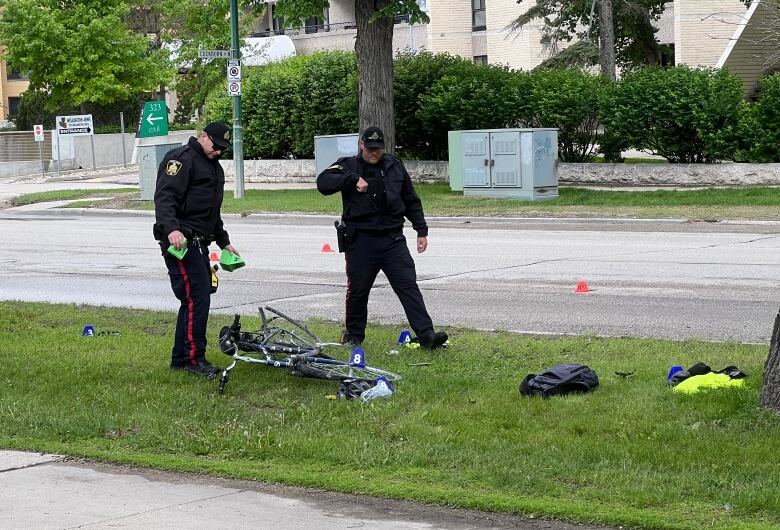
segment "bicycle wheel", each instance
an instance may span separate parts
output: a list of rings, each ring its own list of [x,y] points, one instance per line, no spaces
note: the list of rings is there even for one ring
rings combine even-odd
[[[331,380],[335,380],[356,379],[368,381],[373,381],[380,377],[384,377],[390,381],[396,381],[401,379],[400,375],[384,370],[367,366],[363,367],[355,366],[351,366],[345,362],[333,359],[321,357],[305,357],[297,360],[291,373],[300,377],[307,377]]]

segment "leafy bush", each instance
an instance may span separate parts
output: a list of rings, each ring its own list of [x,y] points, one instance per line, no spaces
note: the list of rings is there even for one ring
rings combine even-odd
[[[447,138],[446,129],[439,135],[424,126],[421,115],[422,99],[441,78],[461,65],[470,63],[465,59],[444,53],[435,54],[421,50],[420,52],[405,52],[398,55],[394,64],[394,108],[396,131],[396,143],[399,155],[406,157],[421,159],[447,159]]]
[[[738,124],[741,103],[743,99],[742,85],[739,79],[722,70],[697,69],[681,66],[673,68],[646,68],[629,73],[611,90],[605,92],[601,102],[601,114],[605,129],[605,143],[613,149],[631,147],[650,150],[673,163],[712,162],[733,157],[735,150],[733,131]]]
[[[608,86],[608,82],[602,77],[589,74],[577,69],[537,69],[530,74],[530,98],[528,116],[525,121],[532,128],[558,128],[559,158],[566,162],[581,162],[589,159],[593,151],[599,126],[598,105],[600,96]]]
[[[492,129],[516,126],[524,120],[528,103],[528,90],[523,90],[523,85],[528,85],[528,74],[511,71],[504,67],[475,65],[469,62],[463,62],[439,79],[426,94],[420,96],[421,104],[418,114],[424,127],[429,131],[429,136],[446,145],[448,130]],[[442,152],[446,155],[446,149]]]
[[[759,81],[758,99],[753,103],[745,102],[740,111],[740,118],[736,136],[739,141],[740,149],[736,157],[737,159],[753,162],[780,162],[780,74],[775,74]]]
[[[313,136],[355,132],[357,128],[357,69],[353,52],[319,52],[311,55],[294,57],[285,61],[245,70],[243,85],[244,154],[246,158],[309,158],[313,156]],[[212,92],[207,100],[203,123],[218,119],[230,123],[232,119],[232,103],[223,86]]]

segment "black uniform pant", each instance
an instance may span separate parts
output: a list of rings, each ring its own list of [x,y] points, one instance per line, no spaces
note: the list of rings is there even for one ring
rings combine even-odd
[[[357,232],[347,248],[346,254],[346,271],[348,283],[346,298],[346,328],[350,339],[359,342],[364,341],[369,293],[380,270],[384,272],[392,288],[400,300],[409,323],[417,336],[433,330],[432,321],[425,307],[423,298],[417,284],[415,265],[403,235],[384,235],[362,232]]]
[[[164,257],[174,295],[180,302],[171,361],[171,366],[179,367],[204,361],[207,342],[206,331],[210,306],[211,286],[211,276],[207,245],[194,240],[188,240],[188,250],[181,261],[165,251]]]

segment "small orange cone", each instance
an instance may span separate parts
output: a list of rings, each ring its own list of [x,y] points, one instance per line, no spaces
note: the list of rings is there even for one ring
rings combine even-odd
[[[582,293],[591,292],[591,290],[588,286],[586,281],[584,280],[580,280],[577,285],[574,292],[578,293]]]
[[[210,254],[210,256],[209,260],[212,261],[219,261],[219,256],[217,252],[216,251],[212,251]]]
[[[325,243],[322,248],[322,251],[320,252],[326,252],[331,253],[329,252],[334,252],[329,243]]]

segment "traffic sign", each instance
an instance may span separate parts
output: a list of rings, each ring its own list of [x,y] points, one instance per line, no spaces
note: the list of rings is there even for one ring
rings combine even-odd
[[[241,61],[237,59],[232,59],[228,61],[227,72],[227,78],[228,82],[241,81],[242,74],[241,67]]]
[[[35,141],[38,142],[43,142],[44,140],[44,134],[43,125],[41,124],[35,124],[34,127],[34,133]]]
[[[233,81],[228,83],[228,95],[231,96],[240,96],[241,94],[241,82],[239,81]]]
[[[202,59],[209,59],[228,58],[228,59],[232,57],[232,50],[208,50],[198,49],[198,57]]]
[[[158,136],[164,136],[168,135],[168,113],[165,101],[151,101],[144,104],[143,110],[139,119],[139,123],[136,137],[142,138]]]
[[[63,136],[67,135],[74,136],[93,136],[93,127],[92,114],[86,115],[62,116],[56,116],[56,129],[59,136]]]

